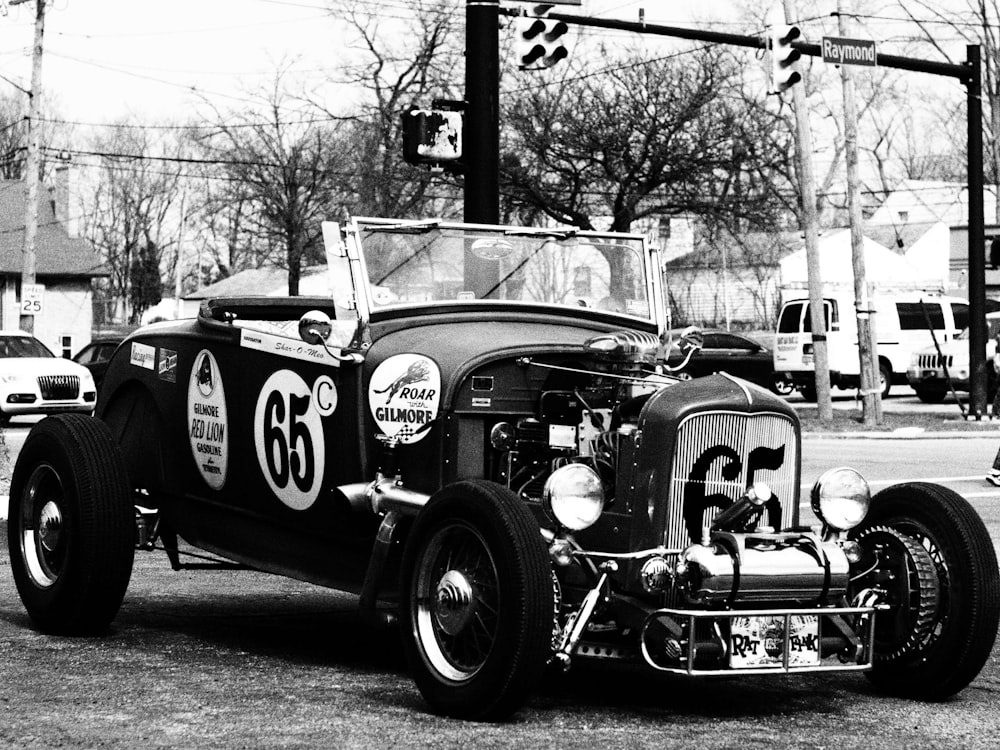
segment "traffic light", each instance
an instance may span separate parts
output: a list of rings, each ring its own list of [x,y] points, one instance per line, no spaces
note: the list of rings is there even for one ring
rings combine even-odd
[[[460,172],[462,168],[463,144],[463,113],[460,108],[444,109],[433,108],[429,110],[419,109],[412,109],[402,114],[403,157],[406,162],[415,165],[425,165],[433,169]]]
[[[795,68],[796,61],[801,57],[801,53],[792,46],[792,42],[799,37],[801,33],[798,27],[785,24],[776,24],[768,27],[768,39],[771,56],[771,85],[769,93],[780,94],[801,80],[801,76]]]
[[[515,19],[516,40],[515,44],[517,53],[519,69],[539,70],[552,66],[568,56],[568,50],[562,38],[569,29],[564,21],[545,18],[552,5],[536,5],[530,15],[520,16]]]

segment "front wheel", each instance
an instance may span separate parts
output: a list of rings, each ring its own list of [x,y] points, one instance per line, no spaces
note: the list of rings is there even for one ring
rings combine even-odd
[[[12,475],[9,505],[8,538],[11,566],[16,588],[34,625],[45,633],[68,635],[93,635],[106,629],[117,612],[129,583],[134,555],[134,512],[124,466],[109,432],[101,421],[81,415],[66,414],[47,417],[33,427],[21,450]]]
[[[890,364],[884,360],[880,360],[877,373],[879,380],[878,385],[880,392],[880,396],[883,400],[888,397],[890,393],[892,385],[892,370]]]
[[[983,521],[966,500],[948,488],[926,483],[906,483],[887,488],[874,496],[868,518],[853,534],[864,551],[859,573],[852,580],[854,599],[862,600],[873,596],[890,608],[877,613],[874,666],[869,679],[886,692],[927,700],[942,700],[964,689],[978,674],[990,655],[1000,620],[1000,575],[993,543]]]
[[[550,653],[553,629],[553,589],[550,562],[536,520],[511,491],[486,481],[472,480],[449,485],[436,494],[416,518],[403,554],[400,611],[404,652],[420,692],[436,713],[473,720],[499,720],[518,709],[541,677]]]

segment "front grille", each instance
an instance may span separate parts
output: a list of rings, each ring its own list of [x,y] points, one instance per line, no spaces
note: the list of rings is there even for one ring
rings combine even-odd
[[[945,366],[949,367],[953,367],[953,361],[954,359],[952,355],[924,354],[917,355],[917,366],[922,369],[937,369]]]
[[[43,400],[67,400],[79,398],[80,380],[77,375],[51,375],[37,377],[38,384]]]
[[[701,528],[710,526],[721,505],[727,505],[739,498],[751,482],[765,482],[781,503],[781,528],[788,528],[794,521],[798,496],[797,487],[798,445],[794,424],[789,417],[774,413],[705,412],[685,419],[678,430],[664,541],[666,548],[682,548],[700,539]]]

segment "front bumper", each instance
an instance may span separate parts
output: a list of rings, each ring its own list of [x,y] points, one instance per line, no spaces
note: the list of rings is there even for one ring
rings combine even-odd
[[[916,390],[924,389],[941,390],[949,389],[949,380],[945,377],[944,372],[941,368],[924,368],[912,366],[906,371],[907,383]],[[967,392],[970,388],[970,380],[968,371],[964,369],[949,370],[951,388]]]
[[[733,610],[728,611],[708,610],[661,609],[651,613],[644,624],[640,635],[641,653],[646,663],[658,671],[695,676],[734,674],[782,674],[806,672],[864,670],[872,668],[875,614],[875,607],[823,607],[812,608]]]

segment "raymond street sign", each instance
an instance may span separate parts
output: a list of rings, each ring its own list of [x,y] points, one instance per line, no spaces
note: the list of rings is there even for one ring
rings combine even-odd
[[[837,37],[823,37],[821,48],[824,62],[832,63],[840,65],[850,65],[877,66],[876,49],[874,40],[867,40]]]

